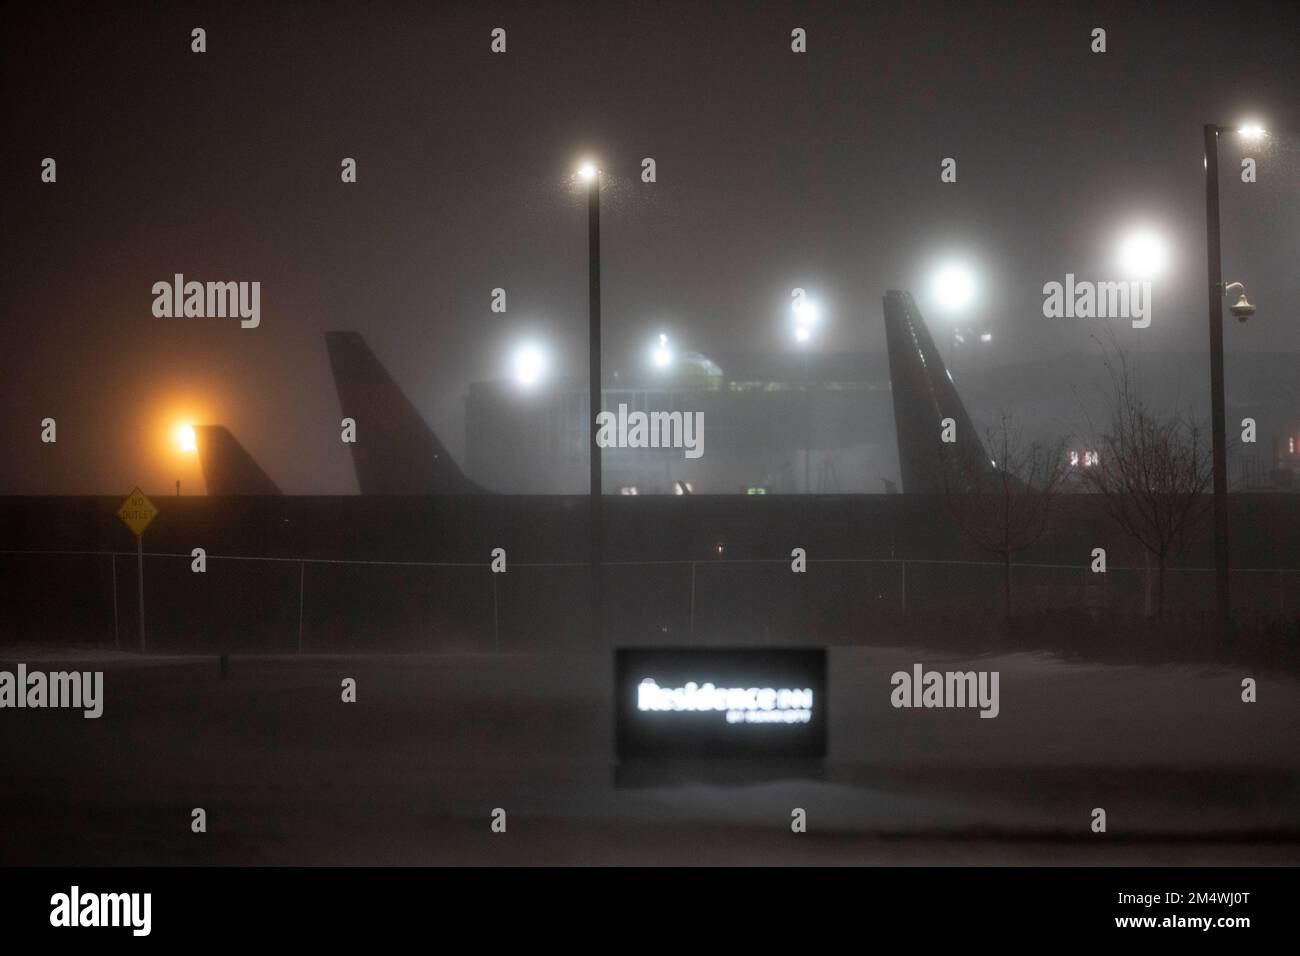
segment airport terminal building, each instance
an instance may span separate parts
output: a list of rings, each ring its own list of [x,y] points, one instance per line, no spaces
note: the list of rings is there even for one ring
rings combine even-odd
[[[899,472],[887,355],[866,353],[835,353],[800,355],[739,354],[708,357],[688,352],[662,373],[648,371],[634,381],[616,382],[603,390],[603,408],[609,411],[702,413],[702,455],[689,459],[681,448],[604,448],[603,455],[604,492],[629,494],[720,493],[881,493],[898,488]],[[505,493],[586,493],[588,485],[588,389],[585,381],[559,382],[524,392],[508,380],[472,383],[465,400],[466,470],[471,478]]]

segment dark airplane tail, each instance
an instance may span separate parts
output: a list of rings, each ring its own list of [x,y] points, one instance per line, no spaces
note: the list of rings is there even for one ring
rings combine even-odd
[[[221,496],[280,495],[281,491],[228,429],[218,425],[199,425],[194,427],[196,443],[208,495]]]
[[[350,446],[361,494],[417,495],[486,493],[484,489],[468,479],[414,406],[402,392],[359,333],[347,331],[326,332],[326,341],[342,415],[356,421],[356,439]]]
[[[888,291],[884,298],[884,313],[898,449],[903,492],[937,494],[951,490],[965,492],[981,490],[995,471],[910,292]],[[943,419],[952,419],[956,440],[948,444],[942,440]]]

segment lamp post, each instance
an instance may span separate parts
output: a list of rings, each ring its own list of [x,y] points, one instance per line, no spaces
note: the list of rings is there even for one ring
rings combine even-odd
[[[1230,614],[1228,543],[1229,537],[1226,492],[1226,433],[1224,397],[1223,342],[1218,169],[1217,145],[1220,128],[1212,123],[1204,126],[1209,325],[1212,416],[1213,493],[1216,617],[1221,638],[1226,637]]]
[[[1217,147],[1220,134],[1227,130],[1215,124],[1205,124],[1204,129],[1204,166],[1205,170],[1209,332],[1211,373],[1213,486],[1216,618],[1221,638],[1226,638],[1230,625],[1229,534],[1227,489],[1222,300],[1229,289],[1222,281]],[[1232,283],[1230,289],[1240,288],[1242,297],[1232,310],[1242,322],[1255,310],[1246,300],[1244,287],[1239,283]],[[1239,130],[1244,136],[1255,138],[1263,135],[1262,127],[1252,126]]]
[[[803,353],[803,397],[805,424],[806,430],[803,474],[803,493],[808,494],[811,490],[810,461],[813,432],[813,421],[811,387],[810,350],[814,327],[820,318],[820,307],[814,302],[805,298],[798,301],[793,307],[793,333],[795,341]]]
[[[601,570],[603,545],[602,484],[602,460],[598,437],[597,417],[601,410],[601,386],[600,251],[600,170],[589,161],[580,167],[578,174],[588,185],[589,281],[589,484],[591,589],[591,618],[594,637],[601,637]]]

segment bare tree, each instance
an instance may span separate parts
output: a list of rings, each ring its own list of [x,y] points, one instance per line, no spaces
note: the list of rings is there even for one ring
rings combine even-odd
[[[1107,511],[1126,534],[1138,541],[1157,563],[1157,617],[1163,617],[1166,563],[1184,554],[1193,541],[1209,504],[1205,492],[1212,479],[1212,450],[1201,429],[1188,418],[1177,415],[1162,417],[1153,412],[1140,396],[1121,353],[1118,369],[1108,356],[1106,363],[1112,377],[1113,395],[1110,423],[1092,439],[1101,460],[1080,472],[1084,486],[1101,497]]]
[[[978,475],[966,474],[961,482],[949,481],[955,469],[945,468],[945,498],[950,512],[962,533],[983,550],[1000,558],[1003,566],[1004,611],[1009,620],[1012,614],[1011,560],[1014,555],[1038,542],[1049,529],[1056,499],[1064,481],[1066,444],[1063,439],[1052,445],[1025,441],[1022,428],[1014,423],[1011,415],[1003,413],[997,426],[984,431],[987,448],[992,460],[993,470]]]

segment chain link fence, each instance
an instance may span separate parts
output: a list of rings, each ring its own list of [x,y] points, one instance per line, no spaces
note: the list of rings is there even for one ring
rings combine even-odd
[[[493,573],[488,563],[362,561],[207,555],[205,572],[196,573],[190,553],[143,553],[143,637],[136,552],[78,551],[0,551],[0,635],[6,643],[93,645],[156,652],[230,652],[499,651],[634,644],[784,643],[853,644],[890,642],[885,630],[921,619],[960,629],[963,621],[995,619],[1004,612],[1004,568],[1000,562],[885,559],[809,559],[806,573],[792,573],[790,559],[613,562],[602,565],[603,627],[591,627],[591,569],[588,563],[509,563],[504,573]],[[1068,611],[1092,618],[1147,615],[1154,609],[1155,571],[1144,567],[1112,567],[1101,575],[1084,565],[1012,564],[1011,589],[1015,614]],[[1300,612],[1300,569],[1243,569],[1232,571],[1233,604],[1252,613],[1286,618]],[[1173,567],[1166,572],[1166,607],[1180,614],[1209,612],[1213,606],[1214,569]]]

